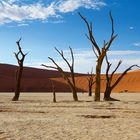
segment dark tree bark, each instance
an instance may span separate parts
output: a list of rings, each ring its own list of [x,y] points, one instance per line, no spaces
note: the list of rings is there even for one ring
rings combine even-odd
[[[106,54],[106,61],[107,65],[106,74],[106,88],[104,94],[104,100],[107,101],[120,101],[117,99],[115,99],[111,97],[111,93],[112,91],[124,77],[127,73],[127,72],[131,70],[134,66],[139,67],[138,65],[133,65],[128,68],[121,74],[120,75],[116,80],[115,82],[112,82],[113,77],[115,73],[118,69],[120,66],[122,62],[121,60],[119,61],[116,67],[112,72],[113,73],[109,74],[109,70],[110,70],[112,64],[108,61],[108,58]]]
[[[94,79],[95,74],[94,76],[93,71],[92,69],[90,74],[89,72],[88,75],[89,75],[87,79],[88,81],[88,87],[89,91],[88,89],[89,93],[89,94],[87,95],[92,96],[92,88],[95,82]]]
[[[19,41],[16,42],[18,47],[18,53],[14,53],[17,60],[19,66],[17,71],[16,74],[16,81],[15,94],[12,100],[14,101],[18,101],[20,95],[20,91],[21,81],[23,70],[23,64],[25,57],[27,54],[24,54],[21,48],[20,43],[21,39],[20,37]]]
[[[70,70],[70,77],[64,72],[66,71],[62,71],[64,70],[57,64],[53,58],[49,57],[48,57],[52,62],[55,66],[48,66],[43,64],[41,65],[47,68],[50,68],[58,70],[62,76],[69,86],[72,92],[74,101],[78,101],[78,99],[76,87],[75,81],[74,68],[74,58],[72,48],[69,47],[70,49],[72,60],[72,64],[70,64],[66,58],[64,56],[63,51],[59,51],[56,47],[55,49],[62,58],[66,63],[68,66]]]
[[[114,22],[110,11],[110,17],[111,21],[112,29],[111,37],[110,37],[109,41],[104,41],[102,48],[101,46],[100,48],[96,41],[93,33],[93,29],[92,22],[89,23],[86,19],[87,18],[83,17],[79,12],[80,17],[82,18],[86,25],[88,30],[88,36],[86,33],[86,36],[91,43],[92,44],[92,48],[94,53],[97,58],[96,70],[95,81],[96,79],[95,92],[95,96],[94,100],[96,101],[100,101],[100,97],[101,83],[101,72],[102,64],[107,52],[112,44],[114,40],[114,39],[118,36],[114,34]]]
[[[53,94],[53,102],[56,103],[56,94],[54,84],[52,80],[51,82]]]

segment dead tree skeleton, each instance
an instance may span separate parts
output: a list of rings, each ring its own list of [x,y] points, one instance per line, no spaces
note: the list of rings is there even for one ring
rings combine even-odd
[[[12,100],[14,101],[18,101],[20,94],[21,81],[23,70],[23,64],[25,57],[27,54],[24,54],[20,45],[21,38],[20,37],[19,41],[16,42],[16,43],[18,47],[18,52],[16,53],[14,53],[17,60],[19,66],[17,71],[16,74],[16,81],[15,94]]]
[[[91,73],[88,73],[88,79],[87,77],[88,82],[88,86],[89,96],[92,96],[92,88],[95,82],[94,79],[95,74],[94,76],[93,72],[93,68],[91,71]]]
[[[127,73],[129,71],[134,67],[137,66],[135,67],[140,67],[137,65],[133,65],[128,68],[122,73],[120,75],[115,81],[116,82],[112,82],[113,78],[113,77],[115,73],[118,69],[122,63],[122,61],[120,60],[117,65],[115,69],[113,70],[111,74],[109,74],[109,71],[112,65],[108,60],[107,54],[106,56],[106,61],[107,65],[106,74],[106,86],[104,94],[104,100],[107,101],[119,101],[119,100],[112,98],[111,99],[111,95],[110,97],[112,91],[118,84],[123,78]]]
[[[61,57],[66,63],[68,66],[70,70],[70,78],[63,69],[57,64],[53,58],[49,57],[47,58],[52,61],[52,63],[56,66],[48,66],[43,64],[41,65],[47,68],[51,68],[59,71],[61,75],[67,83],[69,86],[72,92],[74,101],[78,101],[78,99],[76,87],[75,81],[74,68],[74,57],[73,53],[72,48],[69,47],[71,53],[72,63],[72,64],[69,63],[67,59],[66,59],[62,50],[60,52],[56,47],[55,49]]]
[[[110,37],[109,41],[105,41],[105,39],[102,47],[103,48],[100,48],[96,41],[93,33],[93,29],[92,22],[89,23],[85,17],[83,17],[79,12],[80,17],[82,18],[86,25],[88,30],[88,36],[86,33],[86,36],[91,43],[92,44],[92,48],[94,53],[97,58],[96,71],[95,79],[96,83],[95,88],[95,96],[94,100],[96,101],[100,101],[100,97],[101,83],[101,72],[102,64],[107,52],[112,44],[114,40],[117,36],[116,34],[115,36],[114,29],[114,22],[113,18],[111,14],[111,11],[110,13],[110,17],[111,21],[112,29],[111,37]]]

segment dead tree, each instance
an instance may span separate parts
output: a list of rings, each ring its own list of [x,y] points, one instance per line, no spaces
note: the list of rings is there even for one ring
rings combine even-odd
[[[100,101],[100,97],[101,83],[101,72],[102,64],[107,52],[112,44],[114,40],[117,36],[116,34],[115,36],[114,29],[114,22],[113,18],[111,14],[111,11],[109,15],[110,15],[110,16],[112,28],[112,31],[109,41],[105,41],[105,39],[102,47],[99,47],[99,46],[96,41],[93,33],[93,29],[92,22],[89,23],[85,17],[83,17],[79,12],[80,17],[82,18],[86,25],[88,30],[88,36],[86,33],[86,36],[91,43],[92,44],[92,48],[94,53],[97,58],[96,71],[95,79],[96,83],[95,88],[95,96],[94,100],[96,101]]]
[[[52,80],[51,82],[53,95],[53,102],[56,103],[56,94],[54,84]]]
[[[20,43],[21,39],[20,37],[19,41],[16,42],[16,43],[18,47],[18,52],[16,53],[14,53],[17,60],[19,66],[17,71],[16,74],[16,81],[15,94],[12,100],[14,101],[18,101],[20,95],[20,91],[21,81],[23,70],[23,64],[25,57],[27,54],[24,54],[21,48]]]
[[[106,86],[104,94],[104,100],[107,101],[119,101],[119,100],[112,98],[111,99],[111,95],[110,97],[112,91],[124,77],[127,73],[129,71],[135,66],[138,67],[138,65],[133,65],[128,68],[122,73],[121,73],[119,77],[114,80],[116,81],[112,82],[112,80],[115,78],[113,78],[115,73],[118,69],[120,66],[122,62],[121,60],[119,61],[116,67],[112,72],[113,73],[109,74],[109,71],[112,65],[108,60],[107,54],[106,56],[106,61],[107,65],[106,74]]]
[[[69,63],[67,59],[66,59],[62,50],[60,52],[56,47],[55,49],[62,58],[66,63],[68,66],[70,70],[70,77],[66,74],[64,70],[57,64],[53,58],[49,57],[48,57],[52,62],[55,66],[48,66],[43,64],[41,65],[47,68],[50,68],[58,70],[62,76],[69,86],[72,92],[74,101],[78,101],[78,99],[76,87],[75,81],[74,68],[74,58],[72,48],[69,47],[71,54],[72,60],[72,64]]]
[[[94,79],[95,74],[94,76],[93,72],[93,68],[91,71],[91,73],[88,73],[88,79],[87,77],[88,82],[88,86],[89,96],[92,96],[92,88],[95,82]]]

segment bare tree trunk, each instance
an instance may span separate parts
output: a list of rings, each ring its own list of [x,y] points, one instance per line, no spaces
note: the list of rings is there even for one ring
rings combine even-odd
[[[104,100],[107,101],[120,101],[120,100],[113,98],[110,96],[112,91],[112,90],[113,89],[110,88],[106,89],[106,90],[104,94]]]
[[[74,99],[74,101],[78,101],[77,90],[76,90],[76,84],[75,84],[75,74],[74,74],[74,69],[73,68],[71,69],[71,78],[72,78],[72,84],[73,86],[71,86],[72,87],[72,92],[73,92],[73,99]],[[75,65],[73,64],[73,65]],[[73,53],[72,53],[73,54]],[[73,59],[74,59],[74,58]],[[73,66],[72,67],[73,67]]]
[[[15,56],[18,62],[19,66],[19,67],[16,74],[16,81],[15,94],[12,100],[13,101],[18,101],[20,94],[21,81],[23,70],[23,64],[25,57],[27,54],[24,54],[22,51],[20,44],[21,39],[18,39],[20,40],[16,42],[18,47],[18,51],[19,49],[18,53],[15,53]]]
[[[54,90],[53,93],[53,102],[56,103],[56,94]]]
[[[109,87],[107,87],[104,93],[104,100],[106,101],[110,101],[111,99],[110,94],[111,96],[111,88]]]
[[[89,96],[92,96],[92,86],[89,86]]]
[[[101,64],[97,62],[96,70],[96,74],[95,78],[96,80],[95,91],[95,95],[94,100],[96,101],[100,101],[100,96],[101,82]]]
[[[19,68],[17,72],[16,83],[15,95],[12,100],[14,101],[18,101],[20,94],[21,78],[22,78],[23,66],[21,66],[23,65],[19,66]]]
[[[78,98],[76,88],[73,87],[72,90],[73,97],[74,101],[78,101]]]
[[[53,102],[56,103],[56,94],[54,84],[52,80],[51,82],[53,93]]]

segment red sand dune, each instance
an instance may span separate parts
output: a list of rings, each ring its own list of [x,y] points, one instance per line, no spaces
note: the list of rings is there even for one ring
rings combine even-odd
[[[58,71],[48,70],[32,68],[25,67],[23,73],[21,90],[25,92],[48,92],[52,91],[52,88],[50,80],[53,80],[53,82],[55,86],[55,90],[58,92],[70,92],[70,88],[69,87],[65,82],[61,76]],[[0,64],[0,92],[13,92],[15,87],[15,75],[17,68],[16,66],[5,64]],[[140,70],[136,70],[138,71],[129,72],[122,80],[117,86],[114,90],[114,92],[140,92]],[[88,85],[87,78],[87,74],[75,74],[76,78],[76,82],[77,90],[81,92],[85,92],[88,91]],[[101,88],[102,92],[104,92],[105,86],[105,80],[102,80],[102,84]],[[113,78],[114,81],[119,75],[120,74],[116,74]],[[105,77],[106,76],[102,75],[102,79],[105,79]],[[69,74],[68,71],[67,74]]]

